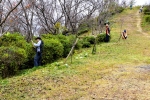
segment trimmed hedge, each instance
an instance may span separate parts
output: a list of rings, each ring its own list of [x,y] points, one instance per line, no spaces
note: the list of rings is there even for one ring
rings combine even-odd
[[[2,46],[1,48],[0,46],[0,58],[1,56],[0,60],[1,66],[0,64],[1,74],[2,78],[5,78],[10,76],[15,75],[15,74],[18,70],[20,66],[24,64],[25,61],[26,63],[27,59],[27,54],[25,50],[21,48],[14,46],[10,46],[6,47]]]
[[[63,57],[67,57],[67,56],[69,53],[71,49],[72,45],[71,41],[72,42],[71,40],[70,42],[68,37],[70,36],[58,35],[56,36],[61,43],[62,43],[63,47],[64,51],[63,49],[64,53],[63,51]]]
[[[27,44],[28,44],[25,39],[21,34],[16,33],[12,34],[8,33],[4,35],[0,38],[0,46],[14,46],[19,47],[25,49],[29,48],[27,46]]]
[[[82,48],[87,48],[91,47],[91,46],[90,42],[86,41],[83,41],[82,46]]]
[[[145,15],[149,15],[150,14],[150,10],[147,6],[143,11]]]
[[[97,39],[97,43],[105,42],[106,34],[102,33],[98,35],[97,34],[96,41]]]
[[[64,53],[63,51],[63,57],[66,57],[71,49],[73,43],[75,39],[75,36],[71,35],[67,36],[61,34],[57,35],[53,35],[49,34],[45,35],[46,34],[42,35],[42,38],[45,39],[57,39],[59,41],[61,41],[59,42],[63,45],[64,51],[63,49]],[[77,43],[76,49],[79,49],[80,47],[80,45],[79,47]]]
[[[33,47],[31,43],[27,43],[25,39],[25,37],[18,33],[14,33],[12,34],[8,33],[4,35],[0,38],[0,46],[9,47],[7,46],[12,46],[21,48],[25,50],[27,55],[28,60],[26,61],[24,65],[20,66],[19,69],[22,69],[29,68],[33,67],[33,61],[34,51]]]
[[[55,39],[43,39],[44,43],[44,48],[43,46],[44,51],[43,49],[42,63],[45,64],[50,63],[54,61],[63,56],[64,47],[63,46],[59,40]]]
[[[1,65],[0,66],[0,72],[3,78],[8,77],[14,75],[20,69],[24,69],[33,67],[33,59],[35,54],[35,50],[32,45],[31,43],[27,43],[24,37],[21,35],[17,33],[12,34],[8,33],[9,34],[6,34],[1,37],[0,38],[0,57],[1,55],[0,61]],[[51,63],[60,58],[65,57],[66,57],[71,49],[72,46],[75,41],[76,37],[73,35],[66,36],[62,35],[57,35],[45,34],[41,36],[44,43],[42,58],[42,64],[46,64]],[[86,48],[91,47],[91,45],[95,43],[95,37],[93,36],[87,36],[89,37],[85,37],[81,40],[79,40],[75,47],[75,49]],[[106,41],[105,40],[105,34],[99,34],[96,38],[96,39],[98,43]]]
[[[88,36],[84,37],[81,41],[82,45],[82,48],[87,48],[91,47],[91,45],[95,43],[95,39],[94,36]]]
[[[144,18],[145,22],[146,22],[150,23],[150,15],[145,15]]]

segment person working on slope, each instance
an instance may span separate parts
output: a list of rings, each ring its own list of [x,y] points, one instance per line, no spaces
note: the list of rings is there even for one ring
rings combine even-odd
[[[127,39],[127,34],[126,30],[124,30],[121,35],[122,37],[122,39]]]
[[[110,29],[108,24],[106,24],[106,37],[105,42],[109,42],[110,38]]]
[[[143,6],[141,6],[139,10],[139,13],[142,13],[143,9]]]
[[[35,47],[36,53],[34,57],[34,66],[37,67],[35,66],[40,66],[41,65],[42,53],[43,49],[42,51],[43,47],[43,42],[41,38],[39,37],[38,36],[35,40],[38,42],[36,43],[35,43],[32,41],[33,46]]]

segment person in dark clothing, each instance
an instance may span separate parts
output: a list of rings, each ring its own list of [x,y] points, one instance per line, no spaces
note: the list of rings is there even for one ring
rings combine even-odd
[[[36,67],[37,66],[41,66],[42,55],[43,47],[43,42],[41,38],[39,37],[36,38],[37,43],[35,43],[32,41],[33,46],[35,47],[36,53],[34,57],[34,66]]]
[[[109,42],[110,38],[110,31],[109,26],[110,25],[106,24],[106,37],[105,42]]]
[[[130,10],[132,10],[132,4],[130,4]]]

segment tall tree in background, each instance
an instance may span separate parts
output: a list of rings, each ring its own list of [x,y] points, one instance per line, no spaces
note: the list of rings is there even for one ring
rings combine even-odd
[[[44,32],[45,33],[49,33],[56,34],[56,29],[54,27],[57,22],[61,22],[63,16],[60,6],[58,4],[57,0],[37,0],[36,4],[35,2],[35,7],[36,17],[38,21],[38,25],[40,26],[40,30],[41,28]]]
[[[65,25],[69,31],[70,31],[74,34],[77,33],[78,29],[78,27],[83,21],[87,21],[91,18],[93,17],[91,16],[95,14],[98,9],[97,10],[98,4],[98,0],[58,0],[61,6],[63,13],[65,21]]]
[[[12,12],[20,5],[23,0],[18,1],[18,3],[16,0],[15,4],[12,4],[14,2],[11,2],[8,0],[9,2],[10,3],[14,6],[11,6],[11,8],[7,8],[6,4],[6,0],[0,0],[0,34],[1,36],[4,32],[3,29],[4,31],[4,27],[3,27],[6,21]]]
[[[23,0],[18,0],[20,1],[14,0],[0,0],[0,28],[1,34],[5,32],[6,31],[15,32],[19,32],[26,36],[27,41],[30,41],[33,36],[37,33],[47,33],[56,34],[60,33],[58,31],[59,27],[64,26],[67,30],[73,34],[76,34],[81,24],[84,23],[88,24],[90,27],[93,24],[90,22],[98,16],[96,24],[101,26],[102,28],[106,19],[111,16],[114,11],[116,11],[116,7],[119,5],[118,0]]]
[[[134,0],[130,0],[129,3],[129,5],[133,5],[131,6],[135,5],[136,1]]]

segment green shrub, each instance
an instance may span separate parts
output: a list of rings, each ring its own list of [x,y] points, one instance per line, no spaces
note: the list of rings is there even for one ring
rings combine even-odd
[[[0,47],[0,62],[1,66],[0,64],[1,74],[2,78],[4,78],[8,77],[12,75],[16,75],[15,74],[18,70],[19,66],[23,65],[25,61],[26,63],[27,59],[27,54],[25,50],[21,48],[15,46],[11,46],[5,47],[1,46],[3,47]]]
[[[98,35],[97,34],[96,41],[97,39],[97,43],[104,42],[106,37],[106,34],[102,33]]]
[[[63,52],[64,50],[63,55],[63,57],[66,57],[71,49],[73,43],[73,39],[75,39],[75,37],[71,35],[69,36],[61,35],[63,34],[55,35],[47,34],[46,36],[45,34],[41,36],[43,37],[41,38],[46,39],[58,39],[56,40],[60,41],[61,45],[62,44],[64,48]]]
[[[48,34],[42,34],[41,38],[42,36],[42,39],[50,39],[55,38],[56,35]]]
[[[25,37],[18,33],[14,33],[12,34],[8,33],[4,35],[0,38],[0,46],[6,46],[4,47],[13,46],[18,47],[24,49],[26,51],[28,60],[27,60],[23,66],[19,67],[19,69],[29,68],[33,67],[33,58],[34,52],[33,47],[31,43],[27,43],[25,39]]]
[[[150,15],[146,15],[144,16],[145,22],[146,22],[150,23]]]
[[[95,42],[95,37],[93,36],[89,36],[86,38],[87,40],[90,44],[94,44]]]
[[[50,63],[58,59],[63,56],[64,47],[63,46],[60,42],[59,40],[55,39],[43,39],[44,43],[43,54],[42,59],[42,63],[45,64]]]
[[[26,47],[28,47],[26,51],[28,56],[27,59],[27,61],[25,62],[23,66],[19,67],[21,69],[19,70],[24,69],[32,68],[34,65],[33,61],[35,53],[35,49],[31,43],[30,43],[26,45],[28,46]]]
[[[86,41],[83,41],[82,46],[82,48],[89,48],[91,46],[90,42]]]
[[[69,38],[69,42],[71,43],[71,48],[76,40],[76,36],[72,35],[71,35],[67,38]],[[78,50],[82,47],[82,42],[80,41],[79,40],[75,46],[75,49]]]
[[[69,31],[67,30],[63,30],[62,33],[64,35],[68,35],[69,33]]]
[[[92,46],[90,45],[95,43],[95,38],[92,36],[88,36],[84,37],[80,42],[82,43],[82,48],[87,48],[91,47]]]
[[[150,12],[150,10],[147,6],[143,11],[145,15],[149,14]]]
[[[150,15],[150,12],[146,12],[143,14],[147,15]]]
[[[69,40],[69,36],[59,35],[56,36],[57,38],[62,44],[64,48],[63,52],[64,50],[63,55],[63,57],[67,57],[67,56],[69,53],[71,49],[72,45],[70,41]]]
[[[78,32],[78,35],[80,35],[88,32],[90,30],[87,28],[82,28],[84,29],[80,29]]]
[[[84,22],[79,25],[78,34],[79,35],[83,34],[89,31],[89,26],[87,22]]]
[[[8,33],[4,35],[0,38],[1,42],[2,41],[0,45],[1,46],[15,46],[25,49],[27,48],[26,44],[27,46],[27,43],[22,35],[18,33],[14,33],[12,34]]]

